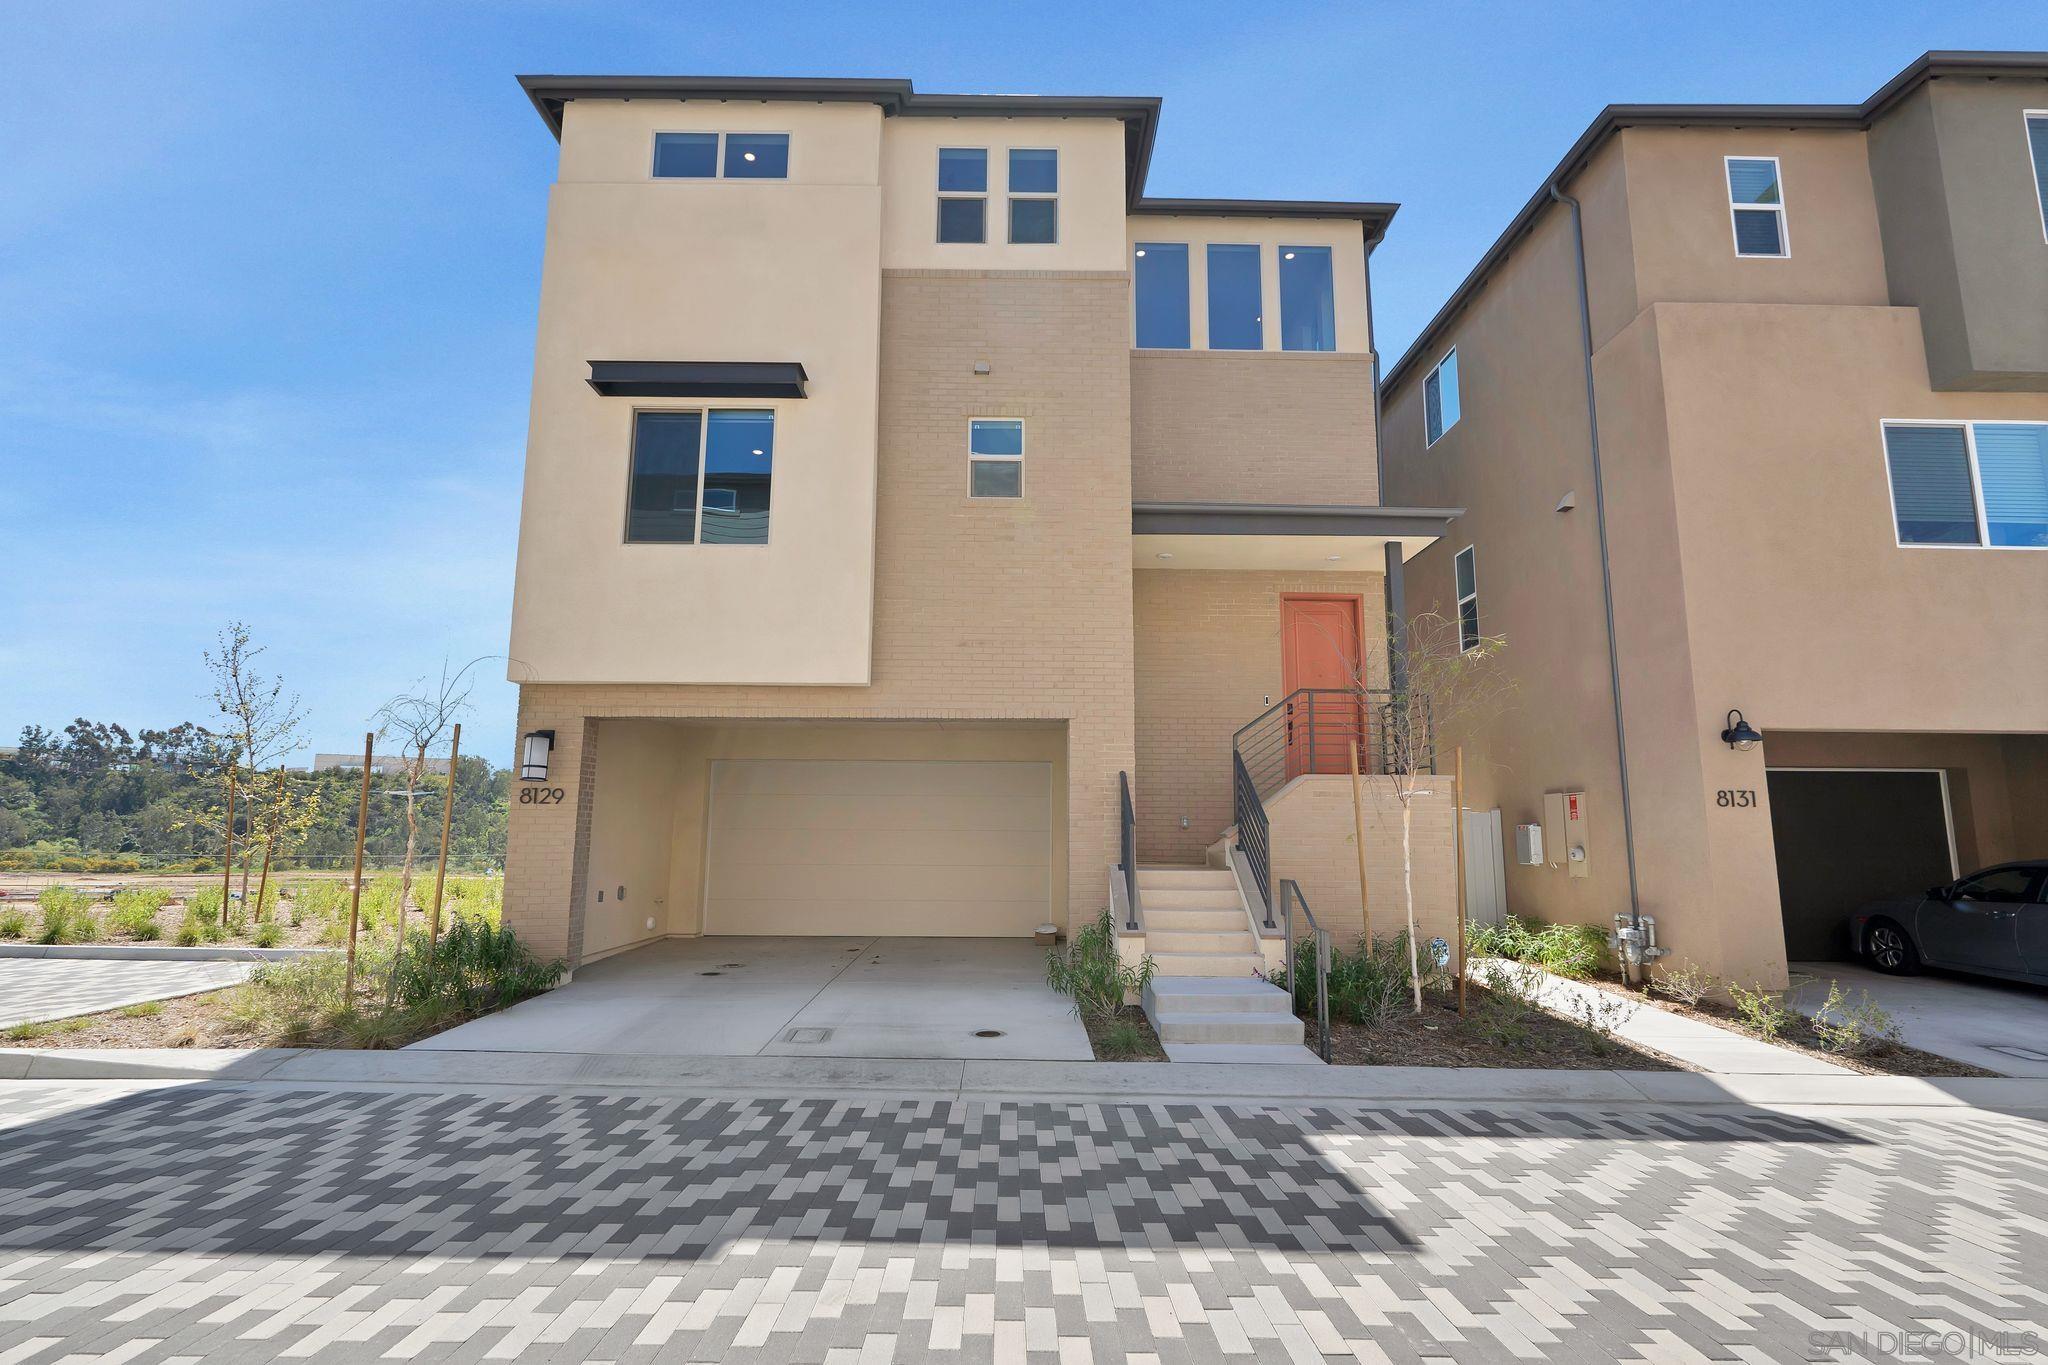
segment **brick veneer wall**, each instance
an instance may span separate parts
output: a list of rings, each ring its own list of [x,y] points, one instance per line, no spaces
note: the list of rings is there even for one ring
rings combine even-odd
[[[1373,427],[1371,362],[1368,356],[1336,353],[1237,353],[1141,351],[1131,354],[1133,493],[1138,501],[1200,501],[1371,505],[1379,501]]]
[[[1198,863],[1231,822],[1231,740],[1234,732],[1283,695],[1280,631],[1281,596],[1287,592],[1359,595],[1370,686],[1384,686],[1385,605],[1382,574],[1150,569],[1134,573],[1135,666],[1138,834],[1141,859],[1148,863]]]
[[[1320,924],[1342,943],[1356,942],[1362,931],[1355,812],[1349,776],[1306,776],[1276,794],[1268,803],[1272,877],[1276,902],[1281,878],[1296,879]],[[1412,805],[1411,841],[1419,941],[1439,936],[1456,945],[1457,915],[1452,783],[1450,776],[1418,777]],[[1392,778],[1375,777],[1362,779],[1365,809],[1367,890],[1375,936],[1405,927],[1400,805]]]
[[[883,277],[873,678],[865,688],[522,684],[519,729],[554,728],[553,784],[571,788],[564,807],[513,804],[507,861],[505,920],[545,953],[579,953],[583,874],[588,852],[587,804],[603,774],[585,769],[592,722],[605,716],[1064,720],[1068,728],[1070,921],[1093,916],[1106,901],[1107,869],[1117,858],[1117,773],[1134,766],[1127,276],[1117,272],[887,271]],[[967,420],[987,416],[1022,417],[1027,429],[1025,496],[1017,501],[967,498]],[[831,457],[829,450],[783,453],[777,477],[799,477],[803,459]]]

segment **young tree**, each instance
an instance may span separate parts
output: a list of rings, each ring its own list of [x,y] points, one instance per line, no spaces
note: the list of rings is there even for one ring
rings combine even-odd
[[[409,902],[418,839],[417,802],[425,786],[430,752],[439,747],[459,715],[468,709],[468,700],[473,684],[468,675],[483,659],[479,658],[450,673],[445,663],[437,684],[423,679],[412,691],[391,698],[376,714],[380,736],[397,743],[406,830],[392,967],[386,995],[386,1009],[394,1003],[405,939],[406,907]]]
[[[274,856],[287,854],[305,838],[319,818],[321,802],[317,783],[295,791],[281,764],[272,778],[251,792],[252,802],[258,802],[250,823],[252,832],[260,833],[265,844],[253,918],[259,924],[265,919],[265,897]]]
[[[1376,710],[1385,769],[1400,807],[1401,851],[1413,1005],[1419,1015],[1422,1007],[1414,892],[1412,827],[1414,802],[1426,778],[1434,777],[1438,735],[1445,730],[1459,730],[1503,708],[1512,692],[1511,684],[1500,666],[1505,637],[1476,635],[1469,641],[1462,637],[1459,622],[1426,612],[1392,631],[1386,647],[1387,698]],[[1353,677],[1363,708],[1370,708],[1370,698],[1363,675]]]
[[[303,717],[298,694],[287,694],[281,677],[261,675],[254,666],[266,648],[254,644],[247,624],[235,620],[219,633],[215,649],[202,652],[203,661],[213,677],[212,699],[222,719],[217,733],[231,748],[223,778],[239,769],[253,780],[258,773],[275,765],[300,746],[298,733]],[[242,893],[246,904],[253,840],[244,843],[241,869]]]

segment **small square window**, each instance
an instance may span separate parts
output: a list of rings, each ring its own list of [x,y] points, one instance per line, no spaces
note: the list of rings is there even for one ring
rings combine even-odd
[[[789,146],[787,134],[743,133],[727,133],[725,137],[724,174],[726,178],[786,178]]]
[[[1008,191],[1012,194],[1055,194],[1058,188],[1057,151],[1053,149],[1011,149],[1009,153],[1009,174]]]
[[[986,200],[981,198],[940,198],[938,212],[938,240],[943,243],[983,243],[986,239],[985,221],[986,213]]]
[[[1009,242],[1019,244],[1049,244],[1057,242],[1057,199],[1012,198],[1009,202],[1010,218]]]
[[[659,178],[711,178],[716,175],[718,135],[710,133],[657,133],[655,141],[654,177]]]
[[[987,189],[987,150],[979,148],[940,148],[939,153],[938,187],[941,192],[985,193]]]
[[[970,463],[970,496],[976,498],[1020,498],[1022,493],[1024,442],[1024,422],[1016,419],[976,419],[970,421],[969,445]]]

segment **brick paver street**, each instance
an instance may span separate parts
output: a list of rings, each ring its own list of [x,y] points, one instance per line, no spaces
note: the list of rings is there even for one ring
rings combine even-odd
[[[0,1089],[0,1362],[337,1359],[871,1362],[959,1353],[966,1360],[1808,1360],[1861,1335],[1884,1360],[1884,1332],[2039,1333],[2048,1322],[2048,1124],[1986,1112],[1565,1111],[1560,1107],[1461,1109],[663,1097],[209,1086],[121,1092],[22,1084]]]

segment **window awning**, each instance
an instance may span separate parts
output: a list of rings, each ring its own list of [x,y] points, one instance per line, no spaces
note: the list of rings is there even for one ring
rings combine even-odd
[[[1438,539],[1463,508],[1197,503],[1135,503],[1132,511],[1133,567],[1149,568],[1379,571],[1388,545],[1397,545],[1404,561]]]
[[[610,397],[793,398],[806,397],[807,374],[799,362],[660,361],[590,361],[589,385],[599,394]]]

